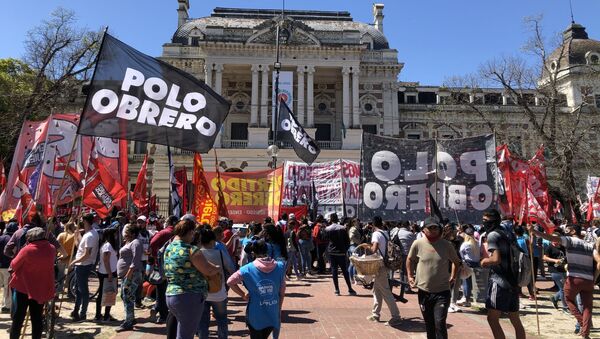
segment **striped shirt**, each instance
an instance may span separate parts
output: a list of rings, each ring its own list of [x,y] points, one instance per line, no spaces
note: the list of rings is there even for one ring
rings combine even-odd
[[[576,238],[563,236],[561,239],[561,244],[565,247],[567,260],[568,264],[567,269],[567,276],[580,278],[593,281],[594,274],[593,259],[593,248],[594,244],[585,242],[586,241]]]

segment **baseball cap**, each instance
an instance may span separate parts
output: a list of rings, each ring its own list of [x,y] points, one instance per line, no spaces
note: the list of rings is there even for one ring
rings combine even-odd
[[[423,227],[427,228],[430,227],[435,226],[441,228],[441,226],[437,218],[431,217],[429,217],[425,219]]]
[[[145,222],[147,221],[147,217],[143,215],[141,215],[137,217],[136,221],[139,220],[143,220],[141,221]]]

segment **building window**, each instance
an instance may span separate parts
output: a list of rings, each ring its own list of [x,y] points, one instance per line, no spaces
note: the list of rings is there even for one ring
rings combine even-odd
[[[376,134],[377,134],[377,125],[373,124],[363,124],[362,126],[362,130],[367,133]]]
[[[421,137],[420,133],[407,133],[407,134],[406,138],[412,140],[417,140],[421,139]]]
[[[416,104],[416,97],[417,99],[416,95],[407,95],[406,98],[406,102],[409,104]]]
[[[418,95],[419,103],[424,104],[436,104],[436,93],[434,92],[419,92]]]
[[[492,105],[501,105],[502,103],[502,97],[500,94],[496,93],[489,93],[484,95],[485,104]]]
[[[326,103],[322,102],[320,103],[319,103],[317,107],[319,112],[325,112],[327,109],[328,108]]]
[[[331,125],[329,124],[315,124],[316,131],[315,134],[315,139],[318,141],[330,141],[331,139]]]
[[[145,142],[141,142],[135,141],[134,146],[134,154],[146,154],[147,152],[147,143]]]
[[[237,101],[235,104],[237,110],[240,111],[244,110],[245,106],[245,103],[242,101]]]
[[[600,108],[600,95],[596,95],[595,98],[595,106],[598,108]]]
[[[373,105],[370,103],[366,103],[364,106],[364,110],[367,112],[371,112],[373,109]]]
[[[231,123],[231,140],[248,140],[248,123]]]
[[[398,92],[398,103],[402,104],[405,103],[405,97],[404,92]]]

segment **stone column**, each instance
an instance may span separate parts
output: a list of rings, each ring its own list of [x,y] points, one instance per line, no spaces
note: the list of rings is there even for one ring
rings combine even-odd
[[[308,66],[306,70],[307,72],[307,93],[306,97],[307,113],[307,127],[310,128],[314,127],[314,78],[315,66]]]
[[[205,80],[204,80],[207,85],[212,88],[212,76],[213,64],[208,62],[204,65],[205,76]]]
[[[260,120],[260,127],[268,127],[268,105],[269,77],[269,65],[261,65],[262,75],[261,101],[260,102],[261,107],[260,112],[261,119]]]
[[[300,123],[300,124],[304,126],[304,112],[305,108],[304,101],[304,78],[305,66],[298,66],[297,71],[297,104],[296,115]]]
[[[349,79],[350,69],[347,65],[342,68],[342,75],[343,79],[342,86],[342,112],[343,118],[342,120],[345,128],[347,129],[351,127],[350,122],[350,102],[349,97],[350,93],[349,84]]]
[[[251,102],[251,107],[250,126],[258,126],[258,100],[259,78],[258,74],[259,70],[259,65],[251,65],[252,79]]]
[[[352,72],[352,128],[360,128],[360,108],[359,87],[359,71],[360,73],[359,67],[355,66]]]
[[[216,64],[215,67],[215,83],[214,88],[213,88],[216,93],[221,94],[222,92],[222,78],[223,68],[223,64]]]

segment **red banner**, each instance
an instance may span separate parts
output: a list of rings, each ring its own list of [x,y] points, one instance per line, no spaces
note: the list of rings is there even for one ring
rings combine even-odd
[[[14,156],[7,182],[7,187],[15,187],[17,176],[17,167],[23,169],[26,178],[29,178],[39,163],[43,162],[42,170],[43,174],[38,185],[41,191],[36,193],[37,199],[36,204],[46,205],[49,195],[54,202],[58,199],[58,206],[68,203],[80,194],[80,184],[74,183],[71,176],[66,177],[59,193],[58,190],[65,172],[55,167],[54,160],[61,157],[66,161],[72,149],[74,138],[78,139],[75,147],[71,156],[70,166],[74,168],[81,167],[86,172],[92,144],[92,139],[96,139],[96,149],[99,160],[115,180],[119,182],[123,187],[127,187],[128,172],[127,149],[127,142],[123,140],[78,136],[76,132],[79,121],[79,114],[55,114],[43,121],[25,121],[16,147]],[[14,214],[19,198],[18,193],[10,189],[4,191],[0,200],[0,207],[5,220]],[[46,194],[47,187],[53,191],[51,195]],[[119,206],[123,206],[127,201],[122,201]]]
[[[192,213],[196,216],[197,221],[202,224],[206,223],[214,227],[218,222],[219,214],[218,216],[217,206],[211,195],[211,191],[208,184],[203,167],[202,159],[200,154],[196,153],[194,157],[193,179],[194,189],[194,196]]]
[[[148,208],[147,187],[147,181],[146,177],[147,173],[147,167],[148,155],[146,155],[139,171],[134,190],[131,194],[133,202],[140,210],[144,209],[144,210]]]
[[[251,172],[226,172],[220,173],[222,190],[229,217],[236,223],[242,223],[255,221],[262,222],[265,217],[269,216],[276,220],[279,218],[283,173],[283,168],[281,167],[274,170],[270,170]],[[213,200],[218,202],[218,180],[216,172],[205,172]]]
[[[498,168],[500,173],[502,185],[500,192],[500,207],[503,214],[514,218],[518,218],[525,213],[524,211],[527,207],[527,189],[529,189],[546,215],[550,214],[550,208],[545,163],[542,146],[531,160],[527,161],[513,156],[509,150],[507,145],[500,145],[497,149]]]
[[[296,220],[300,220],[305,216],[309,217],[308,216],[308,208],[305,204],[300,206],[281,206],[280,211],[281,214],[285,213],[289,216],[290,214],[294,214]]]
[[[98,159],[92,158],[90,161],[90,168],[88,168],[88,173],[85,180],[86,180],[83,196],[83,204],[95,210],[101,218],[107,217],[112,210],[116,203],[127,197],[127,192],[121,184],[112,177],[103,164],[98,162]]]

